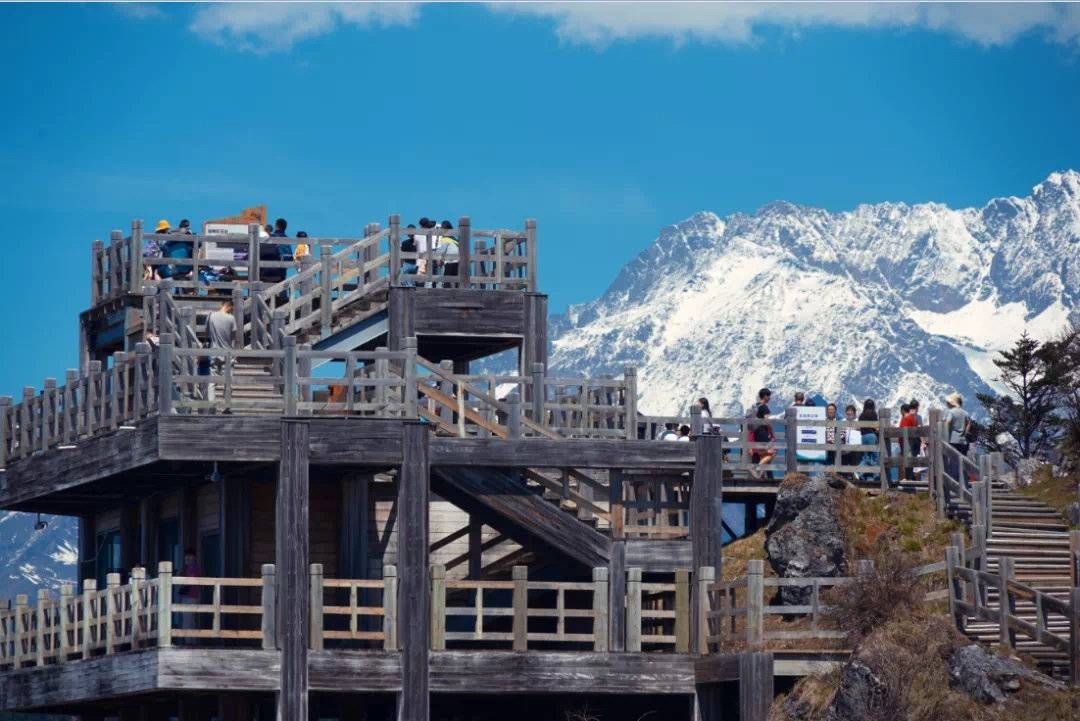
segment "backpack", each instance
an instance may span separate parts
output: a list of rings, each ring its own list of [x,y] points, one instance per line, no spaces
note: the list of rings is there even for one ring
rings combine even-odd
[[[966,442],[970,444],[977,441],[983,429],[978,423],[969,417],[965,425],[963,436]]]

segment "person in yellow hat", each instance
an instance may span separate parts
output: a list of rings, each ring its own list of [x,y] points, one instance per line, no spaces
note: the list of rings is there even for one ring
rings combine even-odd
[[[155,231],[155,233],[160,234],[169,233],[171,226],[168,220],[162,219],[158,221]]]
[[[142,254],[144,258],[159,258],[162,254],[160,244],[153,237],[144,239],[143,243]],[[144,265],[144,280],[151,280],[160,278],[156,267],[152,265]],[[162,219],[158,221],[154,234],[167,234],[170,230],[170,224],[168,220]]]

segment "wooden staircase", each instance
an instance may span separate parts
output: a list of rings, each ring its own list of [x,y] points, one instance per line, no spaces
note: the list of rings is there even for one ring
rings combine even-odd
[[[1015,580],[1068,603],[1073,582],[1070,567],[1072,553],[1068,526],[1057,511],[1043,503],[1015,492],[1002,483],[995,481],[991,489],[991,526],[986,545],[987,555],[986,571],[999,574],[1001,556],[1013,559]],[[1016,652],[1030,656],[1044,671],[1057,676],[1067,676],[1069,660],[1066,653],[1028,639],[1018,639]],[[998,624],[969,618],[965,630],[973,639],[990,644],[997,643],[999,638]],[[1036,620],[1036,611],[1033,601],[1018,601],[1016,614],[1033,625]],[[1048,631],[1068,638],[1069,630],[1066,620],[1052,616],[1047,619]],[[997,591],[991,588],[988,599],[991,604],[997,604]]]

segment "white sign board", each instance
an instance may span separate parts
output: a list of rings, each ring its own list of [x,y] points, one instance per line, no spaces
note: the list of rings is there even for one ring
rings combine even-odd
[[[825,444],[825,428],[821,426],[797,426],[796,431],[798,444]],[[822,406],[796,406],[797,420],[826,420],[826,408]],[[797,459],[801,462],[810,462],[825,461],[827,457],[825,450],[797,450]]]

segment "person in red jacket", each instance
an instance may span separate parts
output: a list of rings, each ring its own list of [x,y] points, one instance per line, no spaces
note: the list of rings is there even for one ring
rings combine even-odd
[[[911,461],[918,452],[918,439],[911,439],[910,447],[905,449],[903,438],[899,440],[901,456],[907,455],[907,460],[905,460],[904,477],[907,480],[914,480],[914,465]],[[900,429],[906,428],[918,429],[917,408],[905,403],[901,405],[901,418],[899,424]]]

